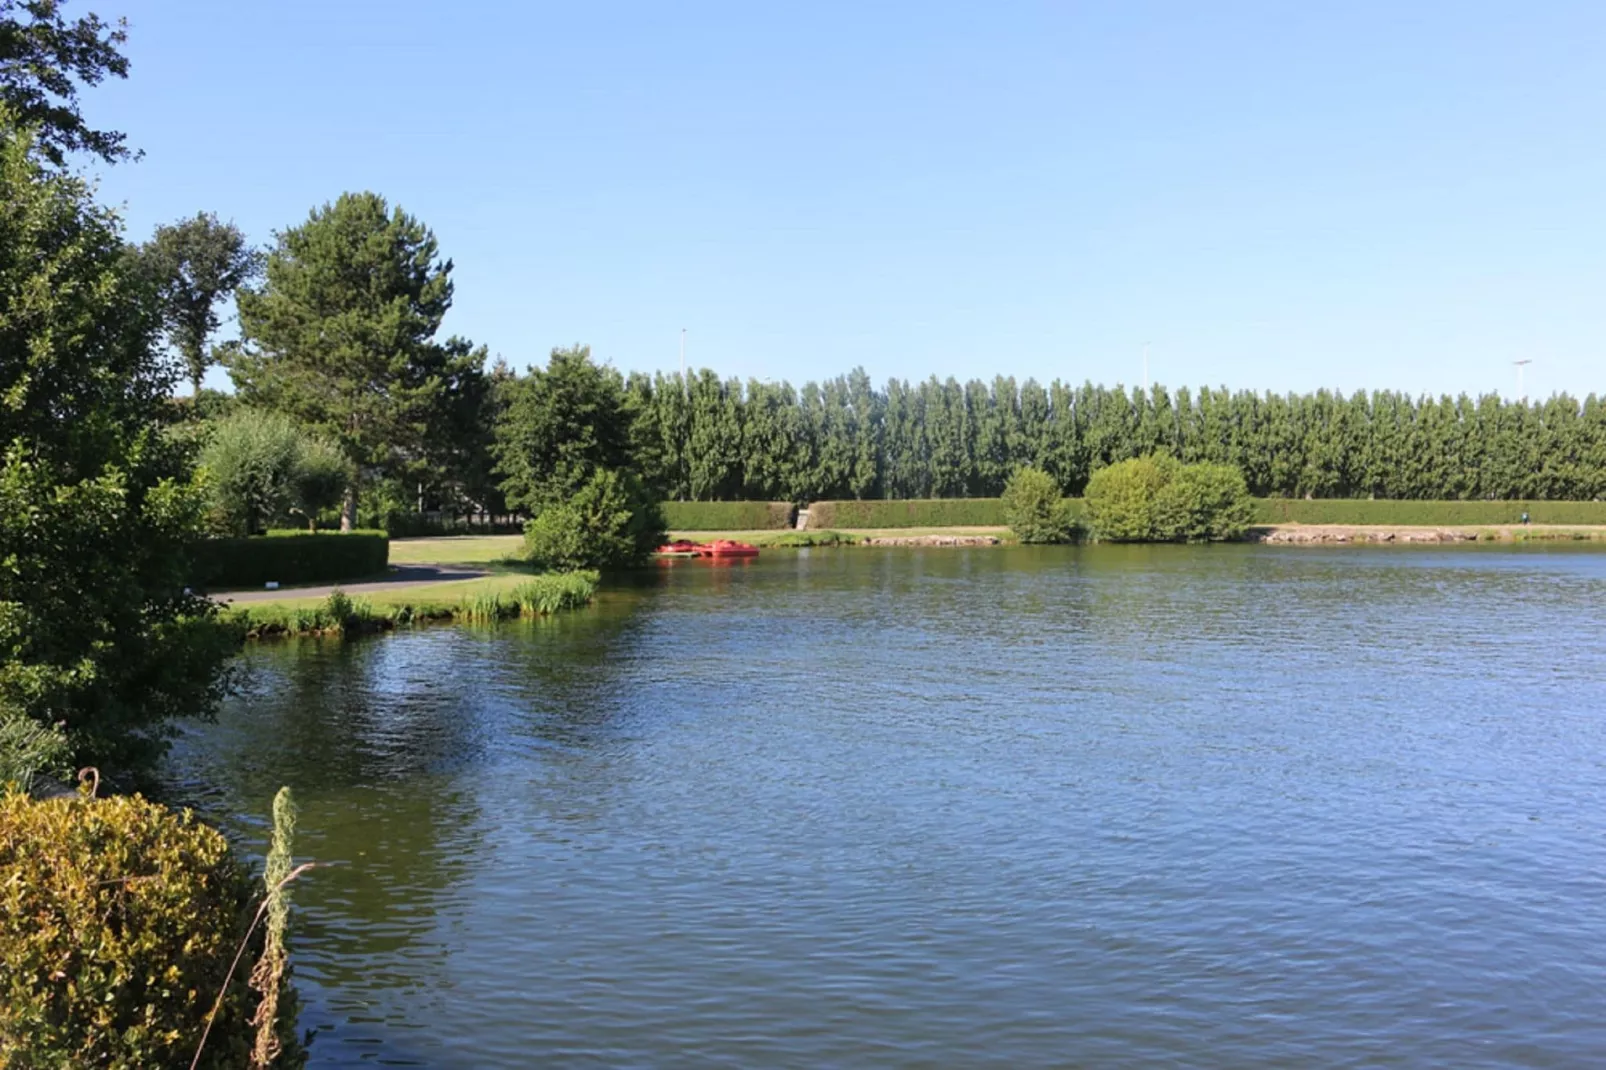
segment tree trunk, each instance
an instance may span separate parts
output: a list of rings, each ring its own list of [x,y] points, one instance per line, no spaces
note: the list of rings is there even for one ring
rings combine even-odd
[[[354,483],[347,487],[342,507],[340,531],[344,533],[349,533],[355,528],[357,516],[357,505],[358,497],[356,484]]]

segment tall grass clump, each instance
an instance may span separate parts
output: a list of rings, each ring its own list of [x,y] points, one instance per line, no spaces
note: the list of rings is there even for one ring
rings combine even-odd
[[[497,591],[486,591],[465,598],[460,602],[454,615],[457,619],[472,623],[492,623],[519,614],[519,604]]]
[[[69,770],[70,744],[59,728],[34,721],[19,714],[0,712],[0,792],[10,785],[23,792],[31,791],[36,777],[49,774],[66,774]]]
[[[235,611],[229,619],[250,638],[278,635],[358,635],[386,629],[394,625],[394,610],[387,613],[378,611],[366,600],[354,599],[336,587],[319,605],[286,607],[271,604],[245,607]]]
[[[510,597],[521,616],[542,616],[581,607],[591,602],[600,576],[594,571],[573,571],[571,572],[543,574],[523,583],[512,591]]]

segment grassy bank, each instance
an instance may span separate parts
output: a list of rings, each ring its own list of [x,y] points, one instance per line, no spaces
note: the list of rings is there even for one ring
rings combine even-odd
[[[250,638],[308,635],[361,635],[432,621],[488,622],[519,617],[543,616],[582,607],[592,602],[599,579],[594,571],[535,575],[504,574],[468,581],[408,588],[355,599],[338,590],[323,598],[290,598],[225,609],[224,618]]]
[[[724,539],[746,542],[761,548],[801,548],[817,546],[853,545],[878,535],[960,534],[989,534],[1008,539],[1008,530],[1001,526],[930,527],[890,527],[847,530],[805,530],[732,528],[709,530],[673,529],[668,538],[703,542]],[[514,568],[522,565],[517,556],[523,549],[522,536],[479,536],[475,537],[444,537],[395,540],[391,542],[391,561],[395,564],[463,565],[489,569]]]
[[[1425,526],[1468,525],[1493,526],[1518,524],[1525,512],[1533,525],[1606,526],[1606,502],[1534,501],[1407,501],[1403,500],[1255,498],[1253,523],[1260,525],[1296,523],[1317,524]],[[887,501],[842,501],[813,503],[809,511],[809,527],[854,531],[873,529],[935,528],[947,529],[962,526],[999,527],[1005,524],[1001,499],[978,498]],[[1066,499],[1078,520],[1086,517],[1082,499]]]
[[[1451,529],[1468,532],[1477,542],[1606,541],[1606,522],[1596,525],[1534,523],[1528,526],[1509,524],[1339,522],[1271,522],[1256,520],[1254,538],[1263,539],[1270,532],[1287,529],[1324,529],[1351,534],[1348,541],[1402,541],[1363,536],[1367,531]],[[765,529],[676,530],[669,537],[703,541],[730,539],[769,549],[858,545],[876,537],[936,535],[993,535],[1007,543],[1015,541],[1008,528],[1000,525],[922,525],[798,531]],[[391,559],[398,564],[467,565],[490,569],[515,567],[523,544],[520,536],[452,537],[397,540],[391,543]],[[432,599],[456,599],[458,591],[494,581],[511,589],[522,577],[514,573],[461,583],[431,585],[428,589]],[[1505,505],[1501,503],[1383,503],[1361,501],[1336,503],[1359,513],[1364,506]],[[1329,515],[1343,511],[1318,508],[1310,511],[1290,510],[1297,515]],[[1335,502],[1296,502],[1300,506],[1327,507]],[[1413,514],[1420,517],[1437,515],[1430,507]],[[1257,499],[1257,516],[1265,514],[1261,508],[1269,499]],[[415,599],[421,596],[413,589],[400,594]],[[1553,505],[1594,505],[1598,503],[1549,503]]]
[[[496,536],[440,536],[391,540],[389,563],[397,565],[427,564],[468,565],[484,568],[489,567],[523,565],[524,542],[523,535],[500,535]]]
[[[1606,526],[1526,525],[1359,525],[1327,524],[1282,524],[1259,526],[1250,530],[1250,541],[1292,545],[1344,544],[1498,543],[1513,544],[1577,542],[1606,542]]]

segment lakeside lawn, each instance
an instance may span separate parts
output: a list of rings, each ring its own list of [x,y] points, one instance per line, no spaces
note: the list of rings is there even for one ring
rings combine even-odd
[[[376,609],[426,605],[452,605],[486,595],[508,593],[533,577],[530,572],[508,571],[471,579],[439,582],[424,582],[370,592],[359,589],[341,588],[355,601],[365,602]],[[293,588],[283,591],[283,597],[255,599],[249,602],[229,603],[225,610],[311,610],[326,604],[328,594],[305,595]]]
[[[452,536],[391,539],[388,562],[393,565],[437,564],[442,565],[470,565],[481,567],[505,563],[517,564],[523,548],[523,538],[520,534],[494,536]]]
[[[393,539],[390,544],[390,563],[394,565],[469,565],[479,567],[517,567],[523,546],[522,535],[498,536],[454,536]],[[1008,539],[1008,528],[988,526],[862,529],[834,529],[838,534],[858,540],[881,536],[963,535],[992,535]],[[706,542],[722,539],[746,542],[759,547],[772,547],[800,534],[789,529],[766,530],[670,531],[669,538]],[[802,533],[820,535],[824,532],[811,531]]]
[[[397,565],[457,565],[509,570],[506,580],[514,584],[523,573],[514,570],[521,568],[522,535],[425,537],[391,540],[390,563]],[[1431,526],[1280,524],[1256,526],[1257,530],[1282,530],[1368,532],[1405,532],[1415,530],[1450,530],[1470,532],[1481,541],[1515,542],[1534,541],[1606,541],[1606,527],[1577,525],[1435,525]],[[1012,542],[1009,528],[990,526],[834,529],[837,533],[857,541],[875,537],[903,537],[933,535],[993,535]],[[797,532],[782,530],[672,531],[669,539],[683,538],[701,542],[725,539],[750,543],[761,548],[771,547],[799,534],[824,534],[820,532]],[[425,584],[446,598],[453,598],[464,583]],[[286,591],[287,598],[294,598],[294,591]]]

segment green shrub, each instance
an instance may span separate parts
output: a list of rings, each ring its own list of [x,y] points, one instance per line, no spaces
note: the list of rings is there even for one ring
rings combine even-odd
[[[208,539],[196,545],[192,585],[214,590],[260,586],[269,582],[288,584],[347,581],[383,574],[387,569],[389,540],[382,532],[356,532],[348,534],[293,532],[273,532],[267,537]]]
[[[338,508],[353,477],[353,466],[337,446],[325,439],[309,436],[302,443],[295,476],[296,502],[291,511],[311,530],[315,529],[320,515]]]
[[[1525,511],[1533,524],[1575,525],[1606,525],[1606,502],[1509,500],[1501,501],[1476,501],[1258,498],[1253,500],[1255,524],[1405,525],[1409,526],[1506,525],[1519,523]]]
[[[1014,472],[1007,482],[1001,500],[1005,521],[1020,542],[1030,544],[1069,542],[1075,534],[1075,517],[1062,498],[1057,482],[1047,473],[1031,467],[1022,467]]]
[[[307,431],[284,413],[246,408],[235,411],[209,425],[200,459],[200,479],[209,500],[211,522],[217,531],[239,535],[253,535],[266,527],[296,516],[310,527],[320,512],[337,504],[353,475],[351,464],[337,446]]]
[[[776,530],[790,528],[795,524],[795,508],[788,502],[665,502],[661,505],[667,529],[673,531],[713,531]]]
[[[247,1065],[253,1036],[248,972],[259,938],[225,990],[223,982],[250,923],[249,885],[218,831],[139,797],[35,801],[15,792],[0,798],[0,969],[0,1065],[19,1067],[100,1067],[117,1070],[189,1066],[215,1001],[224,994],[200,1066],[236,1070]],[[279,996],[279,1068],[304,1066],[305,1054],[294,1034],[294,993]]]
[[[1232,465],[1203,462],[1176,466],[1170,480],[1161,490],[1154,504],[1155,536],[1162,541],[1222,541],[1242,538],[1252,521],[1253,507],[1242,472]]]
[[[812,528],[867,529],[922,527],[978,526],[999,527],[1006,526],[1002,500],[997,498],[979,499],[927,499],[859,501],[825,501],[813,503],[809,508],[808,524]]]
[[[1097,538],[1108,541],[1153,541],[1156,537],[1155,506],[1162,490],[1180,466],[1172,457],[1161,455],[1127,460],[1101,469],[1089,479],[1084,499],[1092,528]]]
[[[1251,521],[1253,510],[1241,473],[1230,466],[1205,463],[1184,465],[1165,453],[1123,461],[1099,470],[1090,478],[1085,495],[1086,510],[1096,537],[1114,542],[1207,541],[1241,537]]]
[[[549,505],[527,524],[525,540],[527,557],[535,564],[552,570],[570,570],[627,567],[642,564],[665,537],[662,513],[632,474],[599,468],[575,495],[562,502]]]

